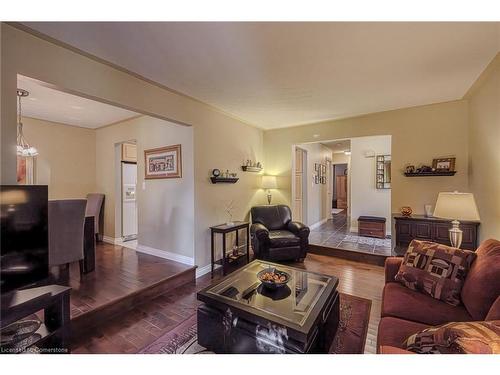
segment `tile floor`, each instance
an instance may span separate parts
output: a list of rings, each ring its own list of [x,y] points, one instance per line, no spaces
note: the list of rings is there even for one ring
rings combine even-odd
[[[393,255],[391,238],[381,239],[358,236],[356,233],[350,232],[346,213],[344,211],[340,213],[332,215],[332,219],[330,219],[325,223],[311,231],[309,238],[310,244],[341,249],[387,256]]]

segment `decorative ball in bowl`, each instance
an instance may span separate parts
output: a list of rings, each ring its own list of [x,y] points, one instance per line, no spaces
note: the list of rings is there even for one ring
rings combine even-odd
[[[407,206],[403,206],[402,208],[401,206],[401,212],[402,216],[408,217],[411,216],[412,212],[412,211],[411,207]]]
[[[278,270],[274,268],[267,268],[258,272],[257,276],[259,280],[266,288],[271,289],[277,289],[285,286],[291,278],[289,274],[283,271]]]

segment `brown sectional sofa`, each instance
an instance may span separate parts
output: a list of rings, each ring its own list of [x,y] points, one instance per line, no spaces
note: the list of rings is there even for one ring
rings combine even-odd
[[[378,330],[378,352],[384,354],[410,354],[404,348],[404,341],[411,335],[431,326],[457,321],[500,320],[500,241],[491,239],[483,242],[476,252],[477,256],[470,269],[463,286],[461,294],[462,304],[458,306],[453,306],[418,292],[408,289],[394,280],[403,258],[390,257],[386,259],[385,268],[385,286],[383,292],[381,318]]]

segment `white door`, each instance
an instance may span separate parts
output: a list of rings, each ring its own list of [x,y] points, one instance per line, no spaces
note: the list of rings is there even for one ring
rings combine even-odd
[[[136,195],[137,173],[137,165],[134,163],[128,163],[122,162],[122,236],[124,240],[132,240],[137,238],[137,206]]]

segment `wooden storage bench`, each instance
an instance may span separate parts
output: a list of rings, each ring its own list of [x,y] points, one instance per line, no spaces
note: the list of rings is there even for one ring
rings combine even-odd
[[[358,236],[364,236],[380,238],[386,238],[386,219],[382,217],[366,216],[360,216],[358,219]]]

